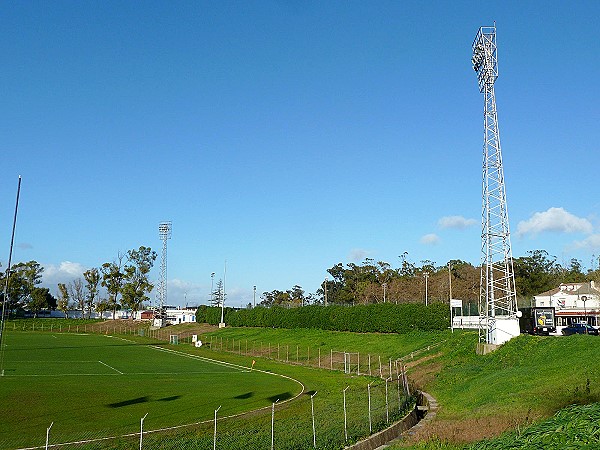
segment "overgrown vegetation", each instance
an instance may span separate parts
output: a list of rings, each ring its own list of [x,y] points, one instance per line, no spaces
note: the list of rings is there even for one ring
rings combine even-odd
[[[226,308],[225,313],[225,323],[235,327],[266,327],[291,329],[296,328],[306,328],[336,331],[397,333],[406,333],[414,331],[438,331],[447,329],[450,321],[449,312],[447,305],[436,303],[426,306],[422,304],[386,304],[357,305],[352,307],[333,305],[326,307],[315,305],[294,308],[284,308],[275,306],[270,308],[259,307],[250,309],[238,310]],[[197,322],[206,322],[212,324],[218,324],[221,319],[221,308],[201,306],[196,313]]]

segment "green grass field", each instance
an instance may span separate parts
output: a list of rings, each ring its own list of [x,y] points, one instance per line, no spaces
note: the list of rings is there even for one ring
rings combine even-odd
[[[277,399],[284,400],[294,397],[302,391],[303,385],[290,379],[255,370],[243,366],[219,361],[179,351],[177,347],[146,338],[40,332],[6,332],[5,337],[4,376],[0,378],[0,402],[3,411],[0,423],[0,449],[44,445],[46,428],[53,422],[52,443],[66,442],[139,432],[140,418],[148,413],[144,423],[145,430],[179,425],[213,419],[214,410],[220,406],[219,416],[223,417],[268,406]]]

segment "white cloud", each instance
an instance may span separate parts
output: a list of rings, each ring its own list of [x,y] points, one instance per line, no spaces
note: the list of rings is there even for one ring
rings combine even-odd
[[[57,266],[52,264],[44,265],[43,280],[45,285],[53,285],[59,283],[67,283],[79,277],[83,278],[83,274],[87,269],[82,264],[68,261],[64,261]]]
[[[593,229],[592,224],[586,219],[578,217],[561,208],[553,207],[544,212],[535,212],[530,219],[526,221],[521,221],[517,226],[517,235],[522,236],[528,234],[535,235],[547,231],[551,232],[572,233],[580,232],[585,233],[591,233]]]
[[[472,226],[478,223],[475,219],[468,219],[462,216],[457,215],[455,216],[447,216],[443,217],[438,220],[438,226],[442,228],[447,228],[464,229]]]
[[[435,245],[439,243],[440,242],[440,238],[436,234],[432,233],[425,235],[421,237],[420,241],[422,244],[429,245]]]
[[[589,236],[585,239],[581,241],[575,241],[574,246],[577,249],[588,249],[595,250],[600,249],[600,234],[594,234]]]
[[[360,262],[362,261],[372,253],[373,252],[363,249],[352,249],[349,254],[349,260],[355,262]]]

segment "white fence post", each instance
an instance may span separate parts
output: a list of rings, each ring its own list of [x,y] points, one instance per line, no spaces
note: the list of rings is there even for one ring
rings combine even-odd
[[[217,425],[217,414],[220,409],[222,405],[220,405],[214,412],[214,426],[213,445],[213,450],[216,450],[216,443]]]
[[[274,448],[274,418],[275,404],[280,401],[279,400],[278,398],[276,401],[272,403],[272,409],[271,428],[271,450],[275,449]]]
[[[313,445],[316,450],[316,434],[315,423],[314,406],[314,402],[313,398],[317,393],[316,391],[315,393],[311,395],[311,410],[312,420],[313,440]]]
[[[53,421],[47,429],[46,436],[45,450],[48,450],[49,442],[50,431],[53,425]]]
[[[369,432],[371,435],[372,431],[372,427],[371,408],[371,398],[370,389],[372,382],[368,384],[368,410],[369,428]]]
[[[140,424],[140,437],[139,446],[139,450],[142,450],[143,434],[143,424],[144,420],[148,414],[147,412],[141,419]]]
[[[347,426],[347,422],[346,403],[346,393],[347,389],[351,386],[347,386],[343,391],[343,402],[344,422],[344,433],[346,442],[348,439]]]

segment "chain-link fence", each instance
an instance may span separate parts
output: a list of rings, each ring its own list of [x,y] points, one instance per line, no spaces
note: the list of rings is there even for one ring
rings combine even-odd
[[[139,419],[137,430],[121,434],[105,430],[96,434],[88,434],[77,439],[69,439],[60,432],[60,416],[45,430],[30,430],[39,436],[36,443],[25,448],[98,449],[218,449],[229,450],[246,448],[251,449],[337,449],[381,429],[398,420],[412,407],[411,398],[406,395],[406,380],[401,376],[394,379],[375,379],[361,386],[348,387],[340,392],[312,391],[307,392],[294,402],[281,404],[277,400],[270,406],[261,410],[233,417],[221,417],[217,408],[213,417],[192,425],[178,426],[165,429],[153,429],[147,425],[152,412]],[[19,448],[13,445],[2,448]]]

